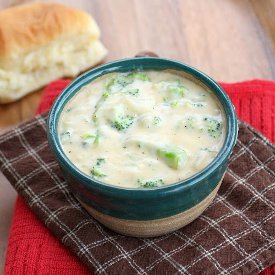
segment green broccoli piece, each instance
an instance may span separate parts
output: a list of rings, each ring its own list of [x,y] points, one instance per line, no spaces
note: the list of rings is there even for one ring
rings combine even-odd
[[[141,187],[146,188],[150,188],[159,187],[163,185],[164,185],[164,183],[163,179],[147,180],[148,181],[143,180],[139,180],[138,178],[137,182],[140,186]]]
[[[95,177],[99,178],[104,177],[107,175],[103,173],[101,171],[95,167],[92,167],[91,172],[91,174]]]
[[[100,166],[106,162],[104,158],[98,158],[96,162],[96,166]]]
[[[82,140],[82,145],[85,146],[91,143],[92,141],[95,137],[94,135],[88,134],[84,134],[81,136]]]
[[[150,81],[150,79],[146,73],[142,72],[133,72],[129,74],[128,73],[128,77],[132,78],[133,79],[138,79],[144,81]]]
[[[83,139],[90,139],[96,137],[94,135],[88,134],[84,134],[80,137]]]
[[[217,153],[219,153],[215,150],[210,150],[210,149],[206,147],[204,148],[200,148],[200,151],[203,151],[216,154]]]
[[[129,76],[123,75],[119,75],[109,80],[106,85],[105,88],[108,92],[111,92],[112,88],[116,86],[120,89],[127,86],[128,85],[132,83],[133,83],[133,79],[128,77]]]
[[[96,145],[98,145],[100,141],[101,136],[99,130],[97,130],[95,138],[93,143]]]
[[[201,108],[205,106],[206,105],[200,102],[196,102],[198,103],[193,102],[192,104],[191,102],[191,105],[197,108]]]
[[[159,149],[157,150],[157,154],[159,158],[160,158],[170,167],[174,169],[179,169],[185,162],[187,158],[187,154],[183,149],[176,147],[164,147],[166,148]]]
[[[95,177],[102,178],[100,177],[105,177],[106,175],[107,174],[102,173],[99,168],[106,162],[104,158],[98,158],[96,161],[95,167],[94,165],[91,170],[91,174]]]
[[[183,97],[185,93],[184,90],[185,90],[184,86],[178,85],[169,85],[168,88],[168,92],[176,95],[180,97]]]
[[[60,136],[61,142],[65,142],[69,140],[70,140],[72,133],[69,131],[67,131],[60,134]]]
[[[105,88],[107,91],[111,91],[111,89],[115,83],[115,78],[113,78],[109,80],[105,86]]]
[[[190,129],[195,129],[196,127],[196,120],[197,122],[196,118],[192,117],[188,117],[184,125],[185,128]]]
[[[108,96],[109,98],[110,93],[106,92],[102,94],[102,97],[106,99]]]
[[[166,103],[171,103],[169,104],[173,107],[176,107],[178,103],[178,100],[185,96],[185,87],[180,84],[180,82],[174,82],[170,83],[164,82],[163,84],[162,82],[164,95],[163,100]]]
[[[222,129],[223,127],[222,123],[217,120],[213,118],[205,117],[203,120],[205,123],[207,131],[210,137],[216,138],[220,137],[222,133]]]
[[[83,140],[82,144],[85,145],[91,143],[92,139],[93,140],[93,144],[97,144],[95,145],[99,144],[100,136],[100,134],[98,130],[97,129],[96,135],[88,134],[83,134],[81,137]]]
[[[175,108],[176,106],[177,108],[178,102],[179,101],[175,100],[170,103],[171,107]]]
[[[97,113],[99,109],[105,101],[110,95],[110,92],[104,92],[101,96],[99,100],[97,102],[95,106],[95,109],[93,113],[92,118],[95,124],[97,124]]]
[[[128,76],[122,75],[120,77],[119,75],[116,79],[115,83],[120,85],[120,86],[124,87],[132,83],[133,83],[133,79],[129,78]]]
[[[120,131],[124,130],[128,128],[132,125],[134,121],[134,117],[132,116],[127,115],[125,116],[118,116],[115,120],[111,122],[111,126],[115,128],[119,131]]]
[[[153,121],[153,125],[157,125],[161,123],[161,121],[162,121],[160,117],[154,116]]]
[[[167,97],[163,97],[162,99],[164,103],[167,103],[168,102],[168,98]]]
[[[133,96],[137,96],[139,93],[139,89],[131,89],[129,90],[125,93],[132,95]]]

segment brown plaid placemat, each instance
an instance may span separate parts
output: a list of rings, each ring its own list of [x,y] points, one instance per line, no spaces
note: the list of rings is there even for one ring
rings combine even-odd
[[[275,261],[275,177],[274,173],[275,167],[274,146],[254,129],[243,122],[239,124],[239,136],[225,177],[215,200],[200,217],[189,225],[173,233],[158,238],[133,238],[119,235],[107,229],[92,218],[87,213],[79,204],[69,191],[60,169],[49,149],[46,137],[46,113],[0,136],[0,169],[29,206],[59,240],[79,257],[92,271],[105,274],[172,274],[176,273],[187,274],[256,274]]]

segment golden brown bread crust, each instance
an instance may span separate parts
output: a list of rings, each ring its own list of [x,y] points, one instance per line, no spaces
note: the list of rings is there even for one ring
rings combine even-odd
[[[87,13],[56,3],[32,3],[10,8],[0,11],[0,59],[4,59],[25,53],[47,44],[59,36],[64,36],[83,33],[90,33],[96,40],[99,36],[99,30],[95,22]]]
[[[90,15],[86,13],[60,4],[38,3],[33,3],[15,7],[0,11],[0,103],[8,103],[16,100],[31,92],[40,88],[52,81],[64,77],[74,77],[83,71],[101,62],[107,52],[104,46],[99,40],[100,32],[96,23]]]

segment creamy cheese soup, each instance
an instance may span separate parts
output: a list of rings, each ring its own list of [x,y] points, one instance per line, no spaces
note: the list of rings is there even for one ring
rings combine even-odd
[[[148,188],[171,184],[190,177],[204,168],[216,157],[224,142],[226,127],[223,109],[214,95],[205,87],[190,76],[181,74],[175,71],[137,71],[126,73],[117,73],[109,74],[97,79],[79,90],[75,96],[67,103],[61,115],[58,128],[60,141],[65,154],[78,169],[90,176],[106,183],[123,187]]]

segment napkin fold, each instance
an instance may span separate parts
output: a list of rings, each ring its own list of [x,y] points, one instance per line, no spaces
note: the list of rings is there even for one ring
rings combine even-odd
[[[251,127],[244,123],[240,124],[239,138],[230,162],[229,168],[217,197],[214,202],[203,215],[191,224],[176,232],[162,237],[151,239],[138,239],[121,236],[108,230],[96,222],[83,210],[70,193],[61,173],[48,148],[45,133],[45,115],[36,118],[0,137],[0,168],[27,203],[52,232],[92,270],[101,273],[122,273],[128,274],[137,273],[196,273],[227,274],[241,272],[248,274],[257,273],[274,262],[274,230],[275,226],[274,213],[274,148],[272,144]],[[6,274],[22,274],[22,269],[28,274],[36,273],[41,274],[70,274],[74,273],[83,274],[87,272],[41,225],[19,199],[15,212],[6,260]],[[223,87],[229,92],[239,114],[252,123],[274,141],[274,111],[273,113],[275,84],[271,82],[253,81],[239,84],[224,84]],[[63,87],[69,82],[55,82],[47,88],[42,101],[50,103],[57,94],[56,86]],[[34,261],[29,262],[30,256]],[[40,105],[40,112],[44,106]],[[33,249],[37,240],[37,247]]]

